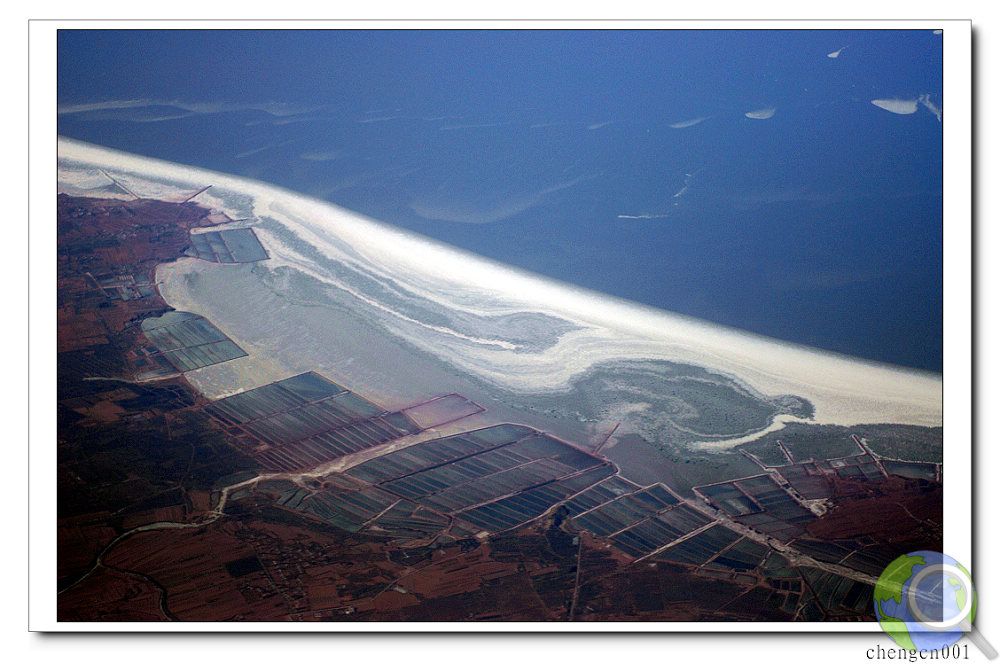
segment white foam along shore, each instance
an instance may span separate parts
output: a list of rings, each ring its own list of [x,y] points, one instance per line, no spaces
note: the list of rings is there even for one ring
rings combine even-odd
[[[815,421],[823,424],[896,423],[936,426],[942,422],[942,388],[940,376],[851,358],[751,334],[590,291],[513,268],[376,221],[316,199],[261,182],[120,152],[60,137],[59,159],[155,181],[161,180],[196,188],[210,184],[214,187],[195,201],[217,205],[226,192],[251,198],[253,216],[270,217],[328,257],[345,262],[375,277],[388,277],[443,309],[492,316],[528,311],[558,317],[580,326],[543,351],[525,351],[517,347],[498,347],[502,333],[487,346],[479,339],[441,331],[410,319],[401,324],[390,306],[385,306],[386,327],[415,346],[462,369],[510,389],[528,391],[565,390],[571,379],[599,363],[624,359],[658,359],[689,363],[735,376],[765,395],[792,394],[806,398],[815,406]],[[269,266],[289,266],[327,282],[336,281],[321,268],[268,235]],[[171,272],[161,275],[169,284]]]

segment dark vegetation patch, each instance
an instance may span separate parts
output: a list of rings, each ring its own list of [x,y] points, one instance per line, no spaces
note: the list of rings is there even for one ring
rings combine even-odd
[[[234,578],[239,578],[263,570],[263,566],[257,556],[253,555],[225,563],[225,567],[230,576]]]
[[[57,512],[62,517],[102,510],[115,511],[133,506],[163,490],[181,487],[208,490],[221,476],[252,466],[251,460],[236,450],[231,438],[216,427],[199,411],[187,409],[168,413],[150,413],[146,411],[127,415],[115,422],[90,422],[79,420],[70,410],[60,413],[58,460],[61,482],[68,487],[58,489]]]

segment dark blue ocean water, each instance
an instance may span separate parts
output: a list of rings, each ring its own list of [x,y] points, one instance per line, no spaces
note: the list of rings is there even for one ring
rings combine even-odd
[[[928,99],[942,109],[942,36],[928,31],[169,31],[61,31],[59,35],[59,133],[117,149],[269,181],[527,269],[655,306],[771,336],[875,360],[941,371],[942,123],[921,104],[912,115],[893,114],[871,104],[871,99]],[[745,112],[774,108],[768,119],[747,119]],[[677,128],[670,125],[703,117],[700,123]]]

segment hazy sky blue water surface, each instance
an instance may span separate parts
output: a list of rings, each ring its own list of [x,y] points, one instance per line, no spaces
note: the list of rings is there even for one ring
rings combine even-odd
[[[912,115],[893,114],[871,104],[871,99],[915,99],[924,94],[942,110],[941,36],[928,31],[156,31],[63,31],[59,35],[59,133],[84,141],[275,183],[521,267],[651,305],[768,335],[870,359],[941,371],[942,123],[921,104]],[[767,120],[746,118],[749,110],[777,109]]]

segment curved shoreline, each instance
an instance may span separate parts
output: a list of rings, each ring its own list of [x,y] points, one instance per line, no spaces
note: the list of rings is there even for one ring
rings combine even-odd
[[[402,337],[429,354],[465,370],[475,370],[500,386],[525,391],[564,389],[571,378],[600,363],[621,358],[651,358],[688,363],[736,377],[766,395],[794,394],[813,402],[816,422],[844,424],[883,422],[937,426],[942,420],[940,376],[856,359],[707,323],[520,271],[278,187],[195,168],[140,157],[60,138],[60,157],[97,167],[129,171],[154,179],[208,184],[242,198],[253,215],[277,221],[290,233],[326,257],[356,266],[376,277],[386,277],[441,308],[493,315],[525,310],[569,321],[581,327],[561,336],[556,344],[537,353],[489,350],[470,341],[465,347],[453,347],[446,334],[428,335],[420,322],[410,324]],[[286,264],[306,273],[308,269],[297,265],[297,252],[275,248],[269,267]],[[174,265],[163,266],[168,283]],[[211,195],[196,198],[202,202],[218,201]],[[391,332],[400,336],[399,324]]]

